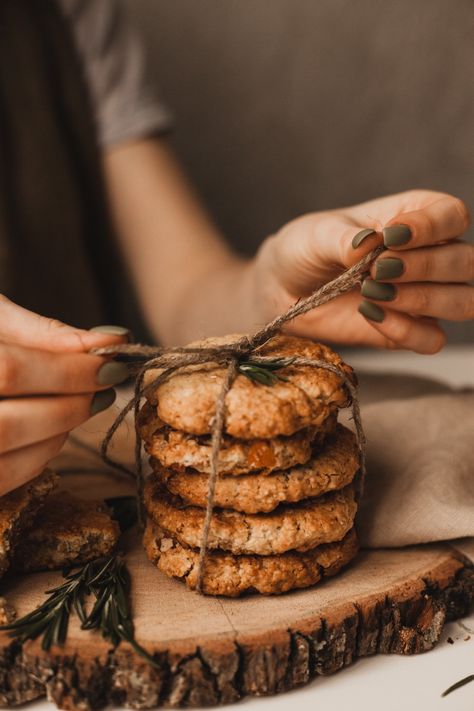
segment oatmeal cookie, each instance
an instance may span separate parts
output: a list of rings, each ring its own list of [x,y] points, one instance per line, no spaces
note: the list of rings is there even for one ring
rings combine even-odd
[[[86,563],[100,557],[109,555],[117,544],[120,533],[118,523],[110,518],[103,503],[99,501],[80,499],[66,492],[58,492],[49,499],[37,517],[34,526],[25,534],[15,551],[11,567],[18,571],[27,572],[50,569],[61,569]]]
[[[288,552],[281,555],[260,556],[256,555],[236,555],[220,551],[209,551],[206,558],[203,580],[203,592],[213,595],[236,597],[246,592],[258,592],[264,594],[281,594],[293,589],[309,587],[338,572],[354,558],[358,550],[357,538],[353,527],[341,541],[316,547],[304,553]],[[182,578],[191,589],[196,589],[199,551],[184,547],[149,521],[144,536],[144,544],[148,557],[162,572],[171,577]]]
[[[209,533],[208,544],[210,549],[219,548],[237,554],[252,554],[265,555],[278,554],[290,550],[305,551],[323,544],[341,540],[352,527],[357,507],[353,487],[349,486],[342,490],[292,505],[282,504],[271,513],[255,514],[245,514],[226,509],[216,509],[213,514]],[[153,476],[146,481],[144,496],[146,511],[155,523],[182,544],[191,547],[199,547],[205,515],[204,509],[186,505],[180,498],[170,495]]]
[[[47,498],[52,492],[58,483],[59,477],[50,470],[46,469],[39,476],[20,487],[0,498],[0,577],[5,573],[9,566],[16,547],[26,530],[34,524],[35,517],[44,504]]]
[[[337,421],[337,413],[332,413],[317,430],[313,428],[306,428],[288,436],[281,436],[268,439],[255,439],[251,440],[237,439],[224,434],[219,455],[219,469],[222,474],[237,475],[249,472],[257,472],[267,474],[275,470],[284,470],[306,462],[311,458],[312,448],[321,444],[328,433],[333,432]],[[140,411],[139,422],[140,433],[148,453],[159,460],[164,467],[189,467],[204,473],[211,473],[211,435],[198,436],[172,429],[159,420],[153,408],[147,402]]]
[[[241,374],[237,376],[233,385],[226,398],[225,432],[234,437],[245,439],[271,438],[281,435],[291,435],[305,427],[319,427],[330,414],[347,405],[349,401],[348,394],[339,375],[325,369],[308,366],[298,366],[290,364],[277,371],[281,378],[271,385],[262,385]],[[216,404],[227,370],[215,362],[183,368],[149,394],[149,399],[157,408],[157,414],[160,419],[175,429],[198,435],[211,433]],[[327,346],[300,338],[278,335],[258,349],[258,355],[274,359],[294,357],[322,360],[339,368],[349,377],[355,380],[352,369],[344,363],[338,355]],[[198,345],[220,345],[231,342],[237,338],[230,336],[219,339],[208,339]],[[157,370],[148,372],[144,382],[149,384],[158,374]]]
[[[358,448],[354,434],[342,425],[338,425],[335,433],[329,437],[321,448],[316,450],[308,463],[283,471],[276,471],[266,476],[256,473],[237,476],[219,476],[216,485],[214,499],[216,507],[231,509],[251,514],[262,512],[270,512],[282,503],[295,503],[308,498],[317,497],[332,491],[342,489],[353,481],[359,467]],[[202,507],[206,507],[208,487],[208,475],[189,468],[164,467],[153,457],[150,462],[156,477],[174,495],[178,496],[187,504]]]

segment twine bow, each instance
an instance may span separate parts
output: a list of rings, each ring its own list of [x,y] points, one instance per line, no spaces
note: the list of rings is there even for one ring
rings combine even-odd
[[[381,244],[335,279],[319,288],[309,296],[299,300],[284,313],[250,336],[244,336],[232,344],[217,346],[163,348],[131,344],[94,349],[90,352],[99,355],[115,356],[135,360],[136,377],[133,397],[120,412],[108,431],[101,445],[100,453],[104,462],[136,478],[140,517],[143,524],[143,492],[142,445],[139,431],[138,418],[141,400],[184,367],[213,362],[226,368],[226,374],[217,401],[211,428],[211,452],[206,511],[201,536],[196,590],[202,592],[209,533],[214,506],[214,494],[219,471],[218,463],[225,423],[225,399],[239,371],[239,363],[251,357],[252,362],[263,366],[273,359],[260,356],[254,352],[279,332],[284,324],[350,291],[365,278],[372,262],[385,249]],[[295,357],[291,359],[291,365],[311,366],[328,370],[340,377],[350,396],[360,458],[361,483],[364,479],[366,467],[365,456],[365,437],[361,420],[357,389],[342,369],[322,360]],[[131,471],[123,465],[111,459],[108,454],[109,447],[117,430],[131,411],[134,411],[136,434],[135,458],[136,472]],[[160,374],[149,383],[144,385],[145,374],[151,369],[160,369]]]

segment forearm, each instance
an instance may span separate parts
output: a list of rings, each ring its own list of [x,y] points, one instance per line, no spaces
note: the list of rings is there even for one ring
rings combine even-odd
[[[244,260],[233,253],[196,198],[166,144],[160,141],[144,141],[113,149],[104,156],[104,163],[110,203],[123,254],[136,288],[142,311],[152,335],[163,345],[182,344],[204,336],[253,330],[262,320],[258,312],[258,281],[253,261]]]

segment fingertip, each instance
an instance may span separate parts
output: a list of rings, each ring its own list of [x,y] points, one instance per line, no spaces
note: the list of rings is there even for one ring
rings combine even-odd
[[[354,229],[343,230],[345,231],[340,237],[340,262],[347,267],[352,266],[356,263],[376,247],[382,243],[382,235],[373,228],[365,228],[360,230],[354,235]]]

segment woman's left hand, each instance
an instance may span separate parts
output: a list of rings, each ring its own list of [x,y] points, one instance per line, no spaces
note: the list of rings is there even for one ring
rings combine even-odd
[[[296,320],[287,327],[287,332],[335,342],[408,349],[421,353],[435,353],[444,346],[445,334],[436,319],[460,321],[474,319],[474,287],[467,283],[474,279],[474,245],[459,239],[469,226],[469,214],[466,206],[460,199],[446,194],[420,190],[415,190],[383,198],[345,209],[305,215],[288,224],[264,243],[256,259],[255,266],[263,319],[267,320],[287,309],[297,298],[308,294],[356,262],[383,240],[386,250],[377,259],[372,267],[370,276],[362,285],[362,299],[358,289],[342,296]]]

